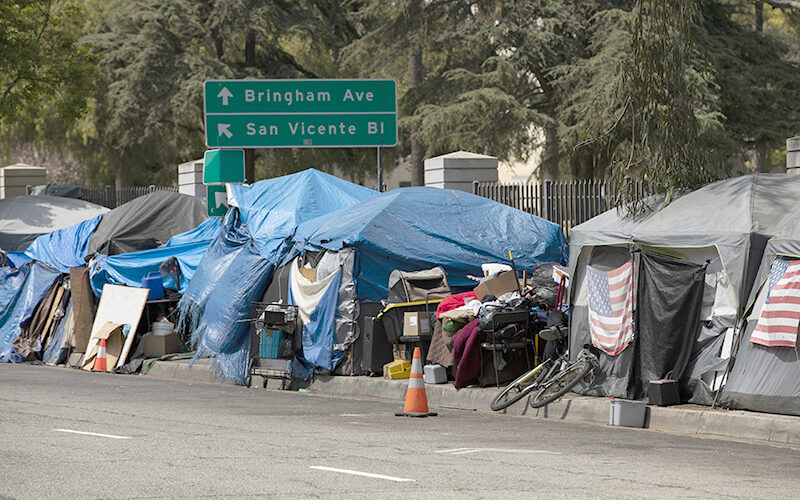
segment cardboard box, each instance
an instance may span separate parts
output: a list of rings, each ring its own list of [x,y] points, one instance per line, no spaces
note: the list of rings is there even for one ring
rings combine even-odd
[[[408,336],[431,335],[430,320],[426,312],[406,312],[404,315],[404,320],[403,335]]]
[[[489,279],[479,284],[474,290],[478,300],[480,300],[486,295],[492,295],[499,297],[507,293],[519,290],[518,289],[518,279],[513,271],[506,271],[500,273]]]
[[[145,357],[159,357],[166,354],[179,353],[180,351],[180,342],[178,334],[174,332],[170,334],[162,336],[157,336],[150,333],[144,335],[141,340],[143,347],[143,353]]]

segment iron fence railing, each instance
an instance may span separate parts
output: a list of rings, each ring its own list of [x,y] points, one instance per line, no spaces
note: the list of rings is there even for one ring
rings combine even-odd
[[[546,180],[533,183],[515,183],[503,184],[496,182],[484,182],[474,181],[473,186],[473,193],[505,204],[538,216],[561,225],[567,236],[571,228],[586,221],[610,209],[614,194],[613,186],[603,180],[583,180],[557,181]],[[637,198],[643,198],[648,195],[642,182],[638,182],[630,186]]]
[[[177,188],[151,185],[149,186],[137,186],[125,187],[117,189],[111,186],[107,186],[96,188],[82,188],[81,199],[113,209],[140,196],[160,190],[177,192]]]

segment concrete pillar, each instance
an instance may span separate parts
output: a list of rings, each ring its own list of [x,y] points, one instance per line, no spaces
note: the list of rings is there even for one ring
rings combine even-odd
[[[786,162],[786,174],[800,174],[800,137],[786,139],[786,147],[787,151]]]
[[[6,198],[27,195],[27,186],[43,185],[47,183],[46,176],[46,169],[24,164],[14,164],[0,169],[0,198]]]
[[[486,182],[498,182],[498,161],[496,157],[461,151],[459,151],[425,160],[425,185],[427,186],[473,192],[473,181]]]
[[[178,177],[179,193],[186,194],[193,196],[202,197],[206,197],[206,189],[203,183],[203,169],[204,159],[200,159],[184,163],[178,166]]]

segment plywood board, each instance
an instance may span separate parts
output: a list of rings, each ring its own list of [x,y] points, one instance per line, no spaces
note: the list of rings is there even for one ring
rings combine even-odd
[[[83,370],[91,370],[90,356],[98,342],[96,335],[107,322],[131,325],[131,330],[125,341],[117,366],[121,366],[125,363],[146,302],[149,290],[140,288],[106,284],[104,286],[93,324],[91,337],[86,348],[87,355],[84,360]]]
[[[93,292],[91,290],[88,275],[88,268],[84,267],[70,269],[70,277],[72,298],[73,302],[74,320],[73,339],[72,344],[77,352],[86,352],[87,345],[91,336],[93,319],[95,312],[95,305]]]
[[[55,298],[48,314],[46,322],[40,334],[40,343],[44,343],[46,335],[49,333],[55,312],[59,308],[62,297],[64,290],[63,286],[59,286]]]

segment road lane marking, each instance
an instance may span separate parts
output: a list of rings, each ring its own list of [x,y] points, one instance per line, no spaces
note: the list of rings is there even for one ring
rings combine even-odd
[[[483,452],[515,453],[522,454],[548,454],[559,455],[562,453],[553,451],[543,450],[519,449],[487,448],[455,448],[457,449],[441,450],[436,451],[436,453],[440,453],[452,455],[459,455]]]
[[[398,482],[416,482],[415,479],[402,478],[384,475],[365,472],[343,469],[334,468],[322,466],[310,466],[311,469],[355,475],[373,478],[388,480]]]
[[[98,433],[79,431],[75,430],[63,429],[53,429],[54,431],[68,433],[93,436],[110,438],[115,439],[131,439],[131,437],[114,435]]]

